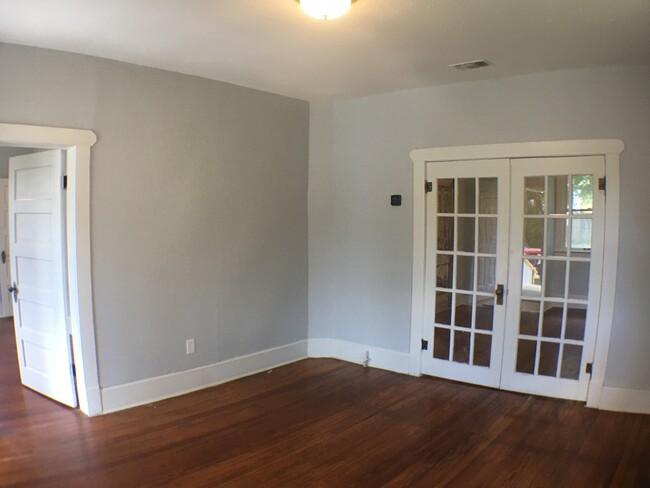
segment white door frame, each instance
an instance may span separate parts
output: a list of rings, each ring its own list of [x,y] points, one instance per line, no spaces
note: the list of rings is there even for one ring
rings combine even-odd
[[[11,317],[13,314],[13,302],[9,293],[8,288],[10,284],[10,276],[8,272],[10,269],[10,255],[6,254],[6,260],[4,269],[2,269],[2,264],[0,264],[0,294],[1,298],[0,317]],[[9,234],[8,207],[8,178],[0,178],[0,212],[5,214],[1,217],[4,219],[5,229],[0,229],[0,233],[4,230],[4,234],[0,235],[0,244],[7,254],[9,247]]]
[[[65,149],[67,153],[66,230],[68,287],[69,291],[69,305],[79,407],[81,411],[90,416],[102,413],[102,408],[97,363],[92,301],[90,236],[90,149],[98,139],[91,130],[69,129],[0,123],[0,146],[30,147],[48,149]]]
[[[601,155],[605,157],[606,196],[604,254],[600,307],[598,313],[598,327],[592,374],[587,399],[587,406],[596,408],[600,405],[609,348],[614,307],[619,235],[620,173],[620,154],[624,149],[624,143],[618,139],[600,140],[577,140],[462,146],[419,149],[411,151],[410,156],[413,162],[413,270],[410,349],[409,358],[409,374],[419,377],[422,373],[421,362],[421,340],[423,336],[424,323],[426,244],[426,201],[425,188],[427,163],[469,160],[476,160]]]

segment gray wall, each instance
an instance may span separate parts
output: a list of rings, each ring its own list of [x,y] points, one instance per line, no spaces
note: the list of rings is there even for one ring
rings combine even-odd
[[[312,106],[310,135],[309,204],[309,337],[338,338],[408,353],[409,341],[412,249],[412,165],[408,155],[411,149],[425,147],[569,139],[621,138],[627,146],[621,158],[622,193],[620,222],[621,226],[615,317],[605,385],[650,390],[650,303],[648,296],[650,227],[647,212],[650,202],[650,67],[609,68],[558,72],[416,90]],[[390,207],[388,195],[403,193],[403,207]]]
[[[213,81],[101,59],[25,47],[0,44],[0,122],[93,129],[99,139],[91,154],[91,234],[95,317],[101,385],[106,387],[177,371],[184,370],[304,339],[307,335],[307,196],[309,103]],[[196,337],[196,355],[185,356],[185,338]]]

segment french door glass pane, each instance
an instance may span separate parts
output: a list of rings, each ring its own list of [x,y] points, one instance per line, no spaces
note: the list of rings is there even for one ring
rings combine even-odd
[[[568,176],[564,175],[562,176],[548,176],[548,214],[569,214],[568,183]]]
[[[564,298],[566,274],[566,261],[546,261],[545,292],[545,297]]]
[[[520,339],[518,342],[516,367],[516,371],[521,373],[534,374],[535,369],[536,353],[537,342],[533,340]]]
[[[587,306],[579,304],[569,304],[567,307],[567,318],[564,338],[572,340],[579,341],[584,341],[586,321]]]
[[[493,293],[496,287],[496,257],[478,257],[477,282],[477,291],[489,293]]]
[[[522,300],[520,307],[520,318],[519,333],[523,335],[536,336],[538,331],[540,308],[540,301]]]
[[[456,293],[456,304],[454,324],[459,327],[470,328],[472,324],[473,310],[473,296],[466,294]]]
[[[438,179],[438,213],[447,213],[449,214],[454,213],[455,191],[455,184],[454,179]]]
[[[574,175],[572,178],[572,186],[571,191],[572,197],[571,208],[573,214],[579,214],[592,213],[593,209],[593,175]]]
[[[570,264],[570,273],[568,297],[571,299],[584,300],[588,300],[588,294],[590,274],[590,263],[586,261],[572,261]]]
[[[496,254],[497,228],[497,217],[480,217],[479,220],[478,252],[484,254]]]
[[[524,225],[523,254],[527,256],[530,255],[542,255],[544,246],[544,219],[534,218],[524,218]]]
[[[450,329],[439,327],[435,327],[434,334],[434,341],[433,354],[434,358],[446,360],[450,359],[449,358],[450,336]]]
[[[454,340],[453,361],[461,363],[469,363],[469,358],[470,342],[471,334],[468,332],[460,331],[456,330],[454,334]]]
[[[541,297],[541,287],[543,268],[543,261],[536,259],[524,259],[522,267],[522,297]]]
[[[587,253],[591,251],[592,229],[592,218],[572,218],[571,237],[571,247],[573,250],[582,251]]]
[[[556,377],[559,355],[559,343],[542,341],[541,343],[538,375]]]
[[[475,251],[475,217],[458,217],[458,251],[471,253]]]
[[[477,366],[490,367],[491,345],[491,335],[481,334],[474,334],[474,343],[473,364]]]
[[[564,344],[563,346],[562,363],[560,375],[561,378],[568,379],[578,380],[579,378],[583,346],[572,344]]]
[[[547,220],[546,256],[567,256],[567,241],[568,219],[564,218],[551,218]]]
[[[458,213],[464,214],[475,213],[476,206],[475,202],[476,186],[476,179],[472,178],[458,178]]]
[[[453,255],[437,254],[436,281],[436,286],[440,288],[444,288],[451,289],[453,282]]]
[[[486,331],[491,331],[493,328],[494,298],[490,297],[479,296],[477,299],[475,323],[475,328]]]
[[[456,257],[457,265],[457,274],[456,289],[462,290],[473,291],[474,269],[474,256],[467,256],[461,255]]]
[[[497,208],[498,196],[498,182],[497,178],[479,178],[479,214],[497,214],[498,206]]]
[[[454,237],[454,217],[438,217],[438,233],[437,246],[438,250],[449,251],[453,251]]]
[[[560,338],[561,334],[563,317],[563,305],[560,303],[545,303],[542,326],[542,336],[552,338]]]
[[[436,292],[435,317],[435,322],[439,324],[450,325],[451,323],[452,299],[452,293],[440,291]]]
[[[545,176],[536,176],[534,177],[527,177],[524,179],[525,189],[524,213],[528,215],[541,215],[545,213]]]

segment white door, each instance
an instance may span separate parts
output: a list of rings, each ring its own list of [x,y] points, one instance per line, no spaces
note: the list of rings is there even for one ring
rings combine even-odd
[[[8,179],[4,178],[0,180],[0,317],[9,317],[13,315],[13,304],[8,289],[10,285],[10,268],[9,245],[8,212]]]
[[[505,317],[504,295],[497,292],[498,286],[506,284],[507,274],[509,183],[509,159],[495,160],[440,163],[427,163],[427,180],[432,183],[431,192],[427,194],[427,262],[425,292],[425,328],[423,337],[428,341],[428,348],[422,352],[422,370],[426,374],[495,387],[499,385]]]
[[[67,321],[67,291],[65,269],[65,222],[64,201],[61,180],[63,172],[64,152],[59,149],[10,158],[9,167],[9,223],[12,288],[14,304],[14,319],[21,380],[24,385],[64,404],[75,407],[77,402]]]
[[[590,375],[586,371],[587,364],[593,362],[601,286],[604,228],[604,192],[598,190],[598,179],[604,177],[604,157],[594,156],[511,160],[511,232],[508,312],[501,387],[507,389],[582,401],[586,400]]]

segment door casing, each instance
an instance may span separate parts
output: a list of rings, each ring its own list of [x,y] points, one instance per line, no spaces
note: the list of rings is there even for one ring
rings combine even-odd
[[[67,179],[66,204],[66,213],[67,227],[66,231],[69,308],[79,404],[80,410],[90,416],[103,413],[99,384],[92,302],[91,260],[90,247],[90,149],[98,139],[91,130],[71,129],[0,123],[0,146],[7,146],[66,150]]]
[[[606,193],[604,259],[602,265],[602,289],[608,293],[601,293],[593,367],[587,398],[587,406],[597,408],[600,404],[605,375],[612,326],[618,254],[620,190],[620,154],[624,149],[624,143],[618,139],[601,140],[578,140],[463,146],[420,149],[413,150],[410,154],[413,164],[413,271],[410,350],[409,357],[409,374],[419,377],[422,373],[421,358],[421,341],[424,331],[426,244],[426,196],[425,191],[427,163],[458,161],[573,156],[605,156]]]
[[[10,284],[9,267],[10,269],[9,241],[8,232],[9,232],[8,217],[8,178],[2,178],[0,181],[0,213],[2,213],[0,219],[4,224],[0,226],[1,235],[0,236],[0,241],[3,241],[0,251],[4,250],[6,262],[0,265],[0,292],[2,305],[0,315],[2,317],[10,317],[13,313],[13,303],[8,292],[8,287]]]

